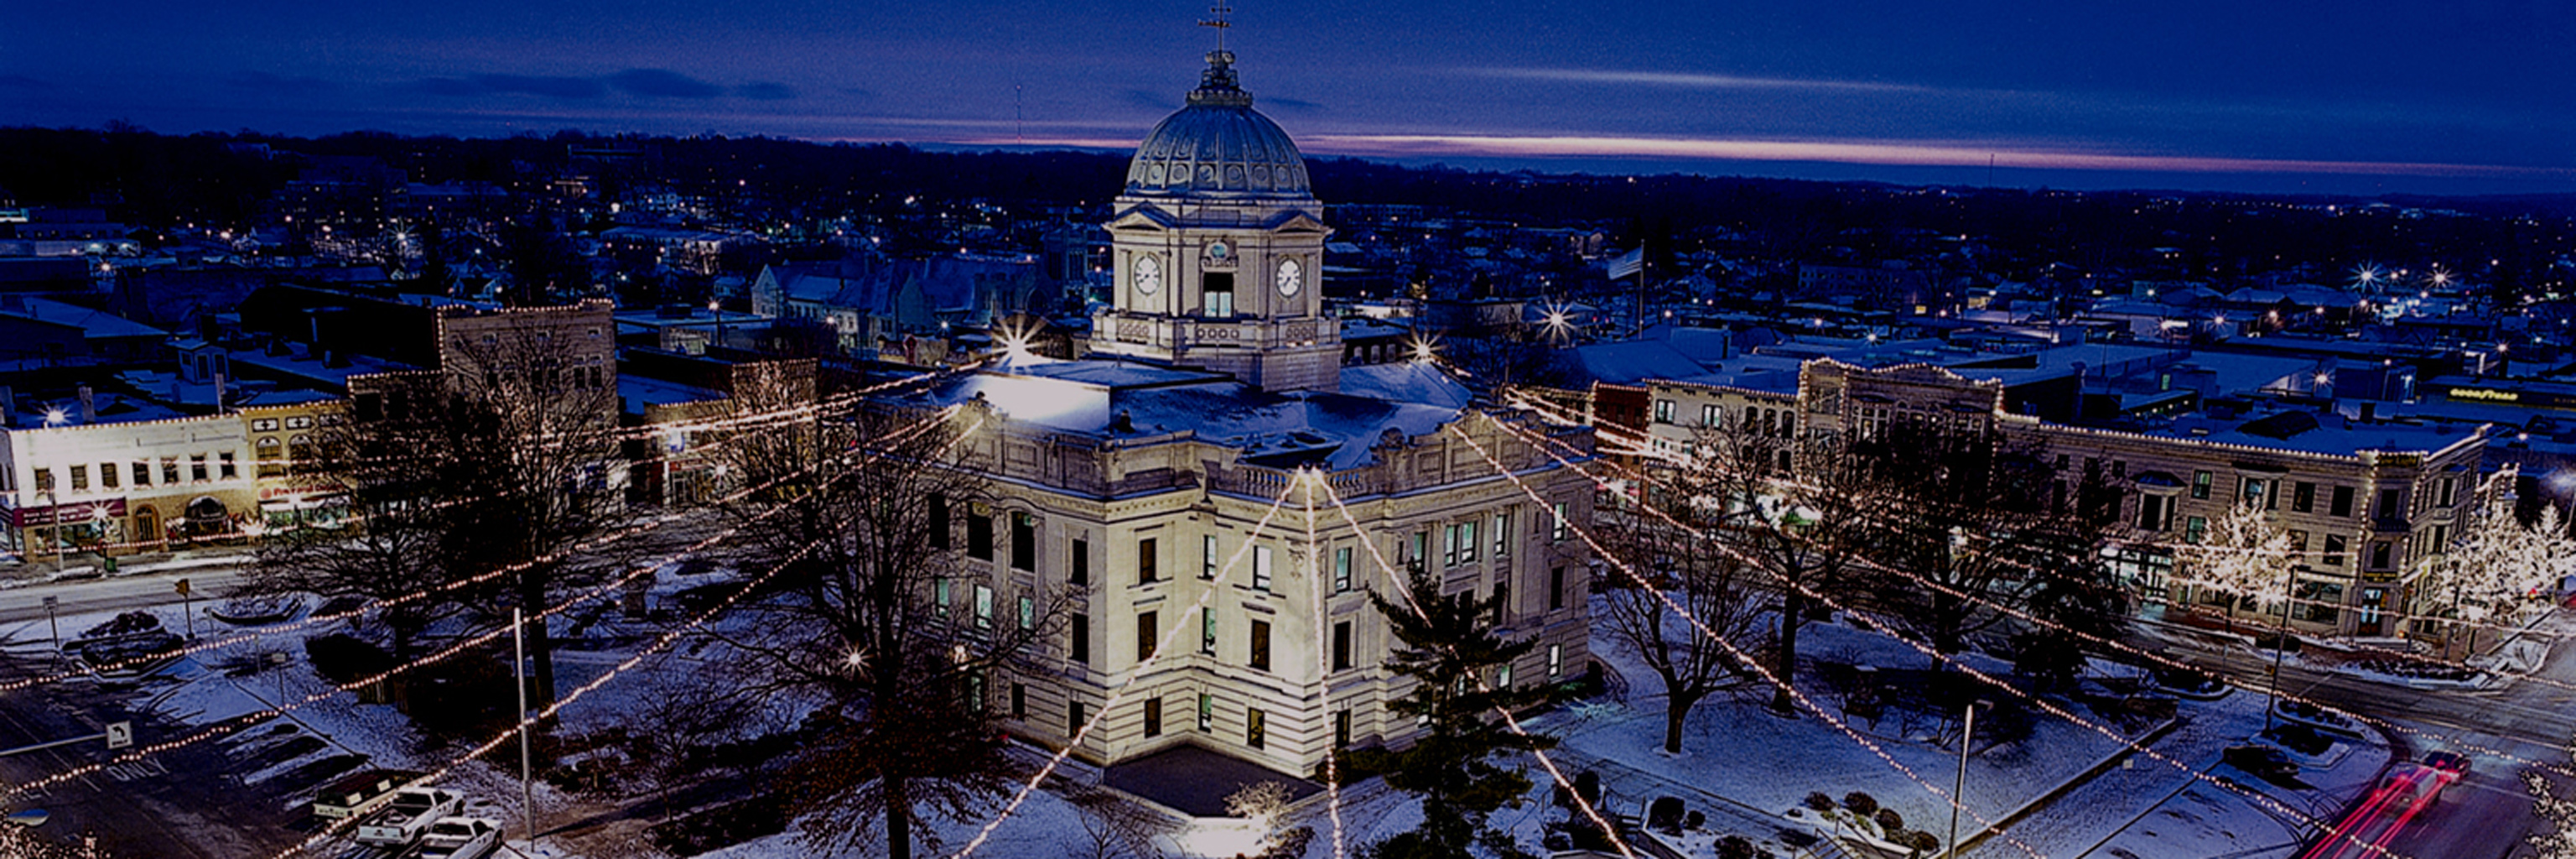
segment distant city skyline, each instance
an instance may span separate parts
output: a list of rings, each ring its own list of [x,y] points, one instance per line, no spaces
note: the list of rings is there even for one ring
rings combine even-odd
[[[2193,0],[2113,10],[2015,0],[1929,5],[1895,2],[1711,10],[1653,3],[1444,5],[1321,0],[1302,4],[1237,4],[1229,36],[1245,85],[1311,156],[1349,155],[1555,171],[1690,172],[1946,183],[2320,192],[2538,193],[2576,190],[2576,8],[2572,2],[2230,4]],[[304,8],[146,2],[106,15],[65,3],[27,7],[0,41],[0,123],[96,127],[114,119],[169,133],[241,129],[307,136],[357,130],[483,136],[562,130],[899,141],[942,146],[1130,146],[1181,100],[1214,40],[1202,2],[1047,4],[1017,0],[940,4],[494,2],[427,4],[361,0]]]

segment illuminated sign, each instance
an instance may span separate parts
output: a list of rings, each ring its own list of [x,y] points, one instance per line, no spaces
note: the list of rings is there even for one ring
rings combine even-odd
[[[2521,398],[2520,392],[2485,389],[2461,388],[2454,387],[2448,393],[2449,397],[2456,400],[2468,400],[2498,402],[2518,402]]]
[[[34,507],[18,508],[11,511],[12,526],[21,528],[53,525],[59,522],[78,523],[126,515],[125,499],[117,498],[95,501],[61,504],[49,507]]]

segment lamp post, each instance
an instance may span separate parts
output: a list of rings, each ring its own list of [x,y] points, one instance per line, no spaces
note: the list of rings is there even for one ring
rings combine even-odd
[[[2284,571],[2283,601],[2274,644],[2275,656],[2271,669],[2267,691],[2266,721],[2264,731],[2267,735],[2273,730],[2277,707],[2281,671],[2288,643],[2288,617],[2294,602],[2293,590],[2296,579],[2295,572]]]
[[[1978,699],[1964,709],[1962,734],[1960,740],[1959,761],[1955,779],[1949,820],[1946,859],[1956,859],[1959,847],[1957,832],[1960,811],[1964,806],[1964,786],[1973,735],[1974,715],[1980,709],[1992,706],[1990,701]]]

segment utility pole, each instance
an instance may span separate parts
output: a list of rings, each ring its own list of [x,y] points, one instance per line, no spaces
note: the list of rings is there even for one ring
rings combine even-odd
[[[522,608],[513,608],[514,674],[517,680],[518,709],[521,714],[520,737],[522,764],[523,814],[527,829],[530,854],[536,854],[538,835],[533,804],[531,734],[534,726],[528,719],[526,661],[523,633],[525,625],[524,612]]]

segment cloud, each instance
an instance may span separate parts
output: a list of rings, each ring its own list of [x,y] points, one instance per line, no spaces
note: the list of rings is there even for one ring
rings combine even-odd
[[[1492,77],[1577,83],[1624,84],[1705,89],[1808,89],[1876,92],[1921,92],[1930,89],[1922,86],[1870,82],[1749,77],[1695,73],[1615,70],[1524,68],[1482,68],[1462,70],[1469,74]]]
[[[226,83],[235,87],[285,94],[307,94],[338,89],[339,83],[309,76],[286,77],[262,71],[246,70],[234,74],[226,79]]]
[[[639,96],[702,99],[712,98],[725,94],[724,87],[665,69],[627,69],[608,77],[608,81],[619,90]]]
[[[1170,96],[1157,92],[1141,89],[1129,89],[1122,92],[1125,99],[1131,104],[1160,111],[1176,110],[1180,106]]]
[[[2576,177],[2576,168],[2417,162],[2344,161],[2124,154],[1895,141],[1818,141],[1577,136],[1381,135],[1312,135],[1300,140],[1308,151],[1370,156],[1600,156],[1765,161],[1806,161],[1882,165],[2002,167],[2083,170],[2122,170],[2178,173],[2283,173],[2480,178],[2561,179]]]
[[[584,100],[601,98],[613,92],[642,97],[708,100],[727,96],[758,101],[778,101],[796,98],[800,93],[786,84],[759,80],[732,88],[665,69],[637,68],[599,77],[480,74],[420,79],[410,85],[415,90],[436,96],[469,97],[510,94]],[[235,84],[281,90],[295,86],[326,87],[331,83],[309,78],[284,78],[253,72],[236,77]]]
[[[432,95],[451,96],[474,96],[498,94],[524,94],[566,99],[589,99],[601,97],[607,93],[607,87],[596,79],[573,77],[510,75],[505,74],[478,74],[460,78],[429,78],[415,82],[418,88]]]

